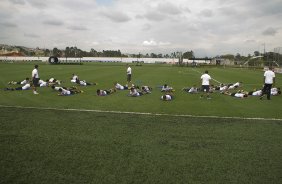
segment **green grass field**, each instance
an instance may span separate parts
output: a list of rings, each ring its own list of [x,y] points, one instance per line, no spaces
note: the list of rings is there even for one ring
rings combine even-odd
[[[39,95],[33,95],[31,90],[25,91],[0,91],[0,183],[282,183],[282,177],[282,119],[281,109],[282,96],[275,96],[269,101],[251,97],[244,99],[237,99],[217,93],[212,94],[212,100],[200,99],[198,94],[191,95],[180,90],[185,86],[200,85],[200,73],[207,69],[213,78],[224,83],[243,82],[243,89],[248,91],[262,86],[263,71],[236,68],[190,68],[165,65],[144,65],[140,67],[132,66],[133,72],[133,83],[140,85],[148,85],[153,87],[152,94],[135,98],[127,96],[128,91],[119,91],[111,96],[99,97],[95,93],[98,88],[105,89],[113,87],[114,80],[125,85],[125,65],[116,63],[103,63],[78,65],[49,65],[44,63],[39,65],[41,79],[53,77],[64,81],[63,86],[71,86],[70,79],[72,73],[78,74],[80,78],[92,82],[98,82],[98,86],[80,87],[85,93],[64,97],[59,96],[49,88],[38,88]],[[12,80],[19,81],[30,76],[34,63],[0,63],[0,85],[2,89]],[[176,89],[174,101],[164,102],[160,100],[161,93],[158,86],[166,83]],[[276,86],[282,86],[282,75],[277,73]],[[117,112],[131,112],[152,113],[149,115]]]
[[[121,91],[108,97],[100,97],[96,96],[96,90],[112,88],[114,80],[124,85],[126,80],[125,72],[126,70],[125,65],[119,64],[104,64],[100,63],[96,64],[88,64],[81,65],[56,65],[40,64],[40,78],[45,79],[53,77],[64,81],[63,86],[71,86],[70,79],[72,73],[78,74],[80,79],[84,79],[90,82],[98,82],[99,86],[81,87],[85,93],[67,97],[60,97],[49,88],[42,88],[38,90],[40,95],[34,96],[31,91],[17,91],[9,92],[1,90],[0,93],[1,97],[0,102],[1,105],[24,106],[49,107],[62,108],[87,109],[121,111],[178,114],[217,116],[246,117],[273,118],[282,118],[281,109],[282,100],[281,96],[275,97],[269,102],[265,100],[261,101],[257,97],[252,97],[242,100],[219,94],[212,94],[212,100],[208,101],[204,99],[200,100],[198,95],[193,95],[185,93],[180,90],[184,87],[195,85],[200,85],[200,72],[204,72],[205,68],[197,68],[175,67],[164,65],[145,65],[141,67],[133,67],[133,83],[140,85],[148,85],[153,87],[153,93],[148,95],[137,98],[131,98],[127,96],[128,91]],[[210,75],[218,81],[225,83],[234,83],[241,80],[244,84],[243,89],[248,91],[253,89],[262,87],[263,72],[256,70],[213,68],[208,68]],[[1,64],[0,73],[1,73],[0,84],[3,89],[7,84],[7,82],[13,80],[20,81],[30,76],[33,68],[33,64]],[[160,100],[162,94],[157,86],[163,85],[165,83],[175,88],[175,100],[167,103]],[[277,74],[277,82],[276,86],[282,86],[282,79],[281,74]]]

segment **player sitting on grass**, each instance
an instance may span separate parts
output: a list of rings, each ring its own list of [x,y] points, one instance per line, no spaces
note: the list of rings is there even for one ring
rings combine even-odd
[[[119,82],[114,82],[114,88],[117,90],[124,90],[128,89],[128,86],[126,85],[124,86],[118,83]]]
[[[141,90],[143,91],[140,91],[144,94],[150,94],[152,90],[152,88],[148,86],[141,86]]]
[[[137,88],[132,87],[131,86],[130,91],[128,96],[133,97],[138,97],[143,95],[143,93],[137,90]]]
[[[96,93],[97,93],[98,96],[106,96],[111,94],[117,91],[114,89],[105,90],[97,89]]]
[[[161,92],[171,92],[176,91],[174,89],[166,84],[165,83],[162,87]]]
[[[182,89],[184,91],[188,93],[194,94],[199,92],[201,90],[195,86],[197,85],[195,85],[191,87],[186,87]]]
[[[75,82],[80,79],[78,77],[76,74],[72,74],[71,82],[73,83],[77,83]]]
[[[4,88],[4,90],[8,90],[12,91],[17,90],[29,90],[31,86],[30,83],[25,84],[24,86],[15,88]]]
[[[166,94],[161,96],[161,100],[166,101],[170,101],[175,98],[174,97],[171,93],[168,93]]]
[[[19,84],[24,85],[28,83],[30,83],[30,81],[28,77],[25,79],[25,80],[17,82],[13,81],[8,82],[9,86],[10,84],[14,85]]]

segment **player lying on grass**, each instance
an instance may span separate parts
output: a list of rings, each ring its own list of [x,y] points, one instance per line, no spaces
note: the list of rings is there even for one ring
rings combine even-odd
[[[49,80],[47,80],[45,81],[40,79],[38,83],[40,87],[48,87],[49,85]]]
[[[166,84],[164,84],[161,89],[161,92],[171,92],[176,91],[174,89]]]
[[[279,87],[277,88],[273,87],[275,88],[271,88],[271,95],[276,96],[281,94],[281,91]]]
[[[228,90],[228,85],[224,84],[220,84],[219,86],[215,86],[214,89],[216,91],[218,91],[222,93]]]
[[[13,81],[8,82],[9,86],[10,84],[15,85],[19,84],[24,85],[28,83],[30,83],[30,79],[27,77],[25,80],[17,82]]]
[[[127,85],[124,86],[118,83],[119,82],[114,82],[114,88],[117,90],[125,90],[129,89]]]
[[[51,88],[56,91],[60,91],[58,90],[62,88],[66,89],[68,88],[64,87],[63,87],[52,85]]]
[[[254,91],[250,91],[249,90],[248,95],[253,96],[261,96],[262,94],[262,90],[257,90],[255,89]]]
[[[243,82],[237,82],[233,84],[228,84],[228,90],[235,89],[239,87],[241,87],[242,83]]]
[[[223,94],[238,98],[242,98],[241,99],[248,97],[248,92],[242,91],[244,90],[240,90],[237,92],[230,93],[229,91],[224,92]]]
[[[141,92],[144,94],[150,94],[152,90],[152,88],[148,86],[141,86]]]
[[[48,80],[50,86],[51,85],[56,85],[56,84],[60,85],[61,83],[61,81],[54,78],[51,78]]]
[[[78,88],[71,87],[66,89],[65,90],[62,86],[62,88],[59,88],[58,92],[59,91],[58,97],[59,96],[67,96],[80,93],[83,93],[83,91],[78,89]]]
[[[67,88],[68,87],[64,87],[56,86],[52,85],[51,88],[56,91],[59,91],[61,89],[69,90],[70,91],[74,91],[76,93],[81,93],[85,92],[81,90],[75,86]]]
[[[170,101],[174,99],[174,97],[172,93],[168,93],[166,94],[161,96],[161,100],[166,101]]]
[[[8,90],[12,91],[17,90],[29,90],[31,86],[30,83],[25,84],[24,86],[15,88],[4,88],[4,90]]]
[[[98,96],[106,96],[114,93],[115,91],[116,93],[116,89],[111,89],[113,88],[106,90],[97,89],[97,91],[96,92]]]
[[[78,76],[76,74],[72,74],[71,82],[74,83],[79,84],[81,86],[95,85],[98,83],[90,83],[85,81],[87,80],[80,80]]]
[[[87,86],[91,85],[95,85],[98,83],[91,83],[84,81],[86,80],[81,80],[77,79],[76,82],[78,84],[81,86]]]
[[[188,93],[195,94],[195,93],[199,93],[200,89],[195,86],[197,85],[195,85],[191,87],[186,87],[182,89],[184,91]]]
[[[276,96],[281,94],[281,91],[279,87],[277,88],[273,87],[275,88],[271,88],[271,94],[272,96]],[[262,94],[262,88],[261,90],[257,90],[251,91],[247,94],[249,95],[254,96],[261,96]]]
[[[136,88],[132,87],[131,86],[129,93],[129,95],[127,96],[134,97],[138,97],[143,95],[143,93]]]

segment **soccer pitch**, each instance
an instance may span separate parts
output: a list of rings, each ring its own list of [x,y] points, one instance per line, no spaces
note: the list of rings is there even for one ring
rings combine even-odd
[[[126,68],[124,64],[116,63],[87,63],[83,65],[49,65],[43,63],[39,65],[40,78],[45,79],[54,77],[63,81],[63,86],[72,86],[70,80],[72,73],[78,74],[79,78],[92,82],[99,82],[96,86],[80,87],[85,93],[62,97],[47,87],[38,89],[39,95],[33,95],[31,90],[25,91],[0,91],[0,127],[0,151],[0,183],[281,183],[282,163],[282,120],[281,109],[282,96],[275,96],[269,101],[251,97],[244,99],[239,99],[213,92],[211,100],[200,99],[198,94],[189,94],[182,91],[183,87],[200,85],[200,76],[203,71],[208,70],[211,77],[222,83],[233,83],[239,81],[243,82],[243,89],[247,91],[262,87],[263,71],[237,68],[197,68],[179,67],[167,65],[154,65],[132,66],[133,72],[133,82],[137,85],[148,85],[154,88],[151,94],[135,98],[127,96],[128,91],[120,91],[105,97],[96,97],[96,90],[112,88],[115,81],[125,85],[126,77]],[[31,75],[34,63],[0,63],[0,82],[1,88],[7,87],[10,80],[19,81]],[[167,84],[175,88],[175,99],[169,103],[160,100],[161,93],[159,85]],[[282,86],[282,79],[281,74],[276,74],[277,87]]]
[[[8,106],[39,107],[65,109],[81,109],[109,111],[135,112],[161,114],[202,116],[236,117],[251,118],[271,118],[282,119],[281,108],[282,99],[281,96],[272,97],[272,101],[260,100],[256,97],[250,97],[247,99],[237,99],[217,93],[212,94],[212,100],[199,99],[199,95],[193,95],[186,93],[181,90],[184,87],[190,87],[194,85],[200,86],[200,76],[207,68],[195,68],[179,67],[164,65],[145,65],[141,67],[133,66],[133,82],[136,85],[147,85],[153,87],[153,91],[151,95],[146,95],[136,98],[132,98],[128,97],[128,91],[119,91],[112,95],[104,97],[96,96],[96,89],[108,89],[113,87],[113,83],[116,81],[122,84],[126,84],[126,68],[124,64],[114,63],[99,63],[95,64],[91,63],[87,63],[83,65],[57,65],[41,64],[39,69],[41,79],[48,79],[53,77],[64,81],[62,85],[68,87],[72,86],[70,79],[73,73],[77,74],[80,79],[84,79],[89,82],[98,82],[97,86],[80,87],[84,93],[67,97],[61,97],[49,88],[42,88],[38,89],[40,95],[34,96],[31,91],[17,91],[9,92],[1,90],[0,95],[1,95],[0,104]],[[247,91],[262,88],[263,71],[243,69],[217,68],[208,68],[210,74],[217,81],[224,83],[234,83],[240,81],[244,82],[242,89]],[[33,68],[33,64],[15,64],[1,64],[1,79],[0,84],[2,88],[7,87],[7,82],[13,80],[20,81],[30,76]],[[160,100],[161,93],[159,86],[167,84],[175,89],[175,100],[168,102],[164,102]],[[276,86],[282,86],[281,74],[277,74],[277,81]],[[213,81],[214,85],[219,83]]]

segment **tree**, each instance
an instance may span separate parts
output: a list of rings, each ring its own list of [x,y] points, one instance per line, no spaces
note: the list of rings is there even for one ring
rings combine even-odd
[[[235,57],[235,61],[239,62],[240,60],[241,62],[241,56],[238,52]]]
[[[183,55],[184,60],[185,59],[189,59],[194,58],[194,54],[192,50],[190,51],[184,52]]]
[[[53,47],[53,56],[58,57],[60,57],[62,53],[60,49],[59,51],[59,49],[55,47],[54,49]]]
[[[225,54],[227,55],[223,55],[220,57],[224,59],[228,59],[232,61],[233,61],[235,57],[233,56],[235,55],[229,54]]]
[[[50,56],[51,51],[49,49],[45,49],[44,52],[44,56],[46,57]]]
[[[254,54],[254,56],[260,56],[260,52],[259,51],[255,51]]]

